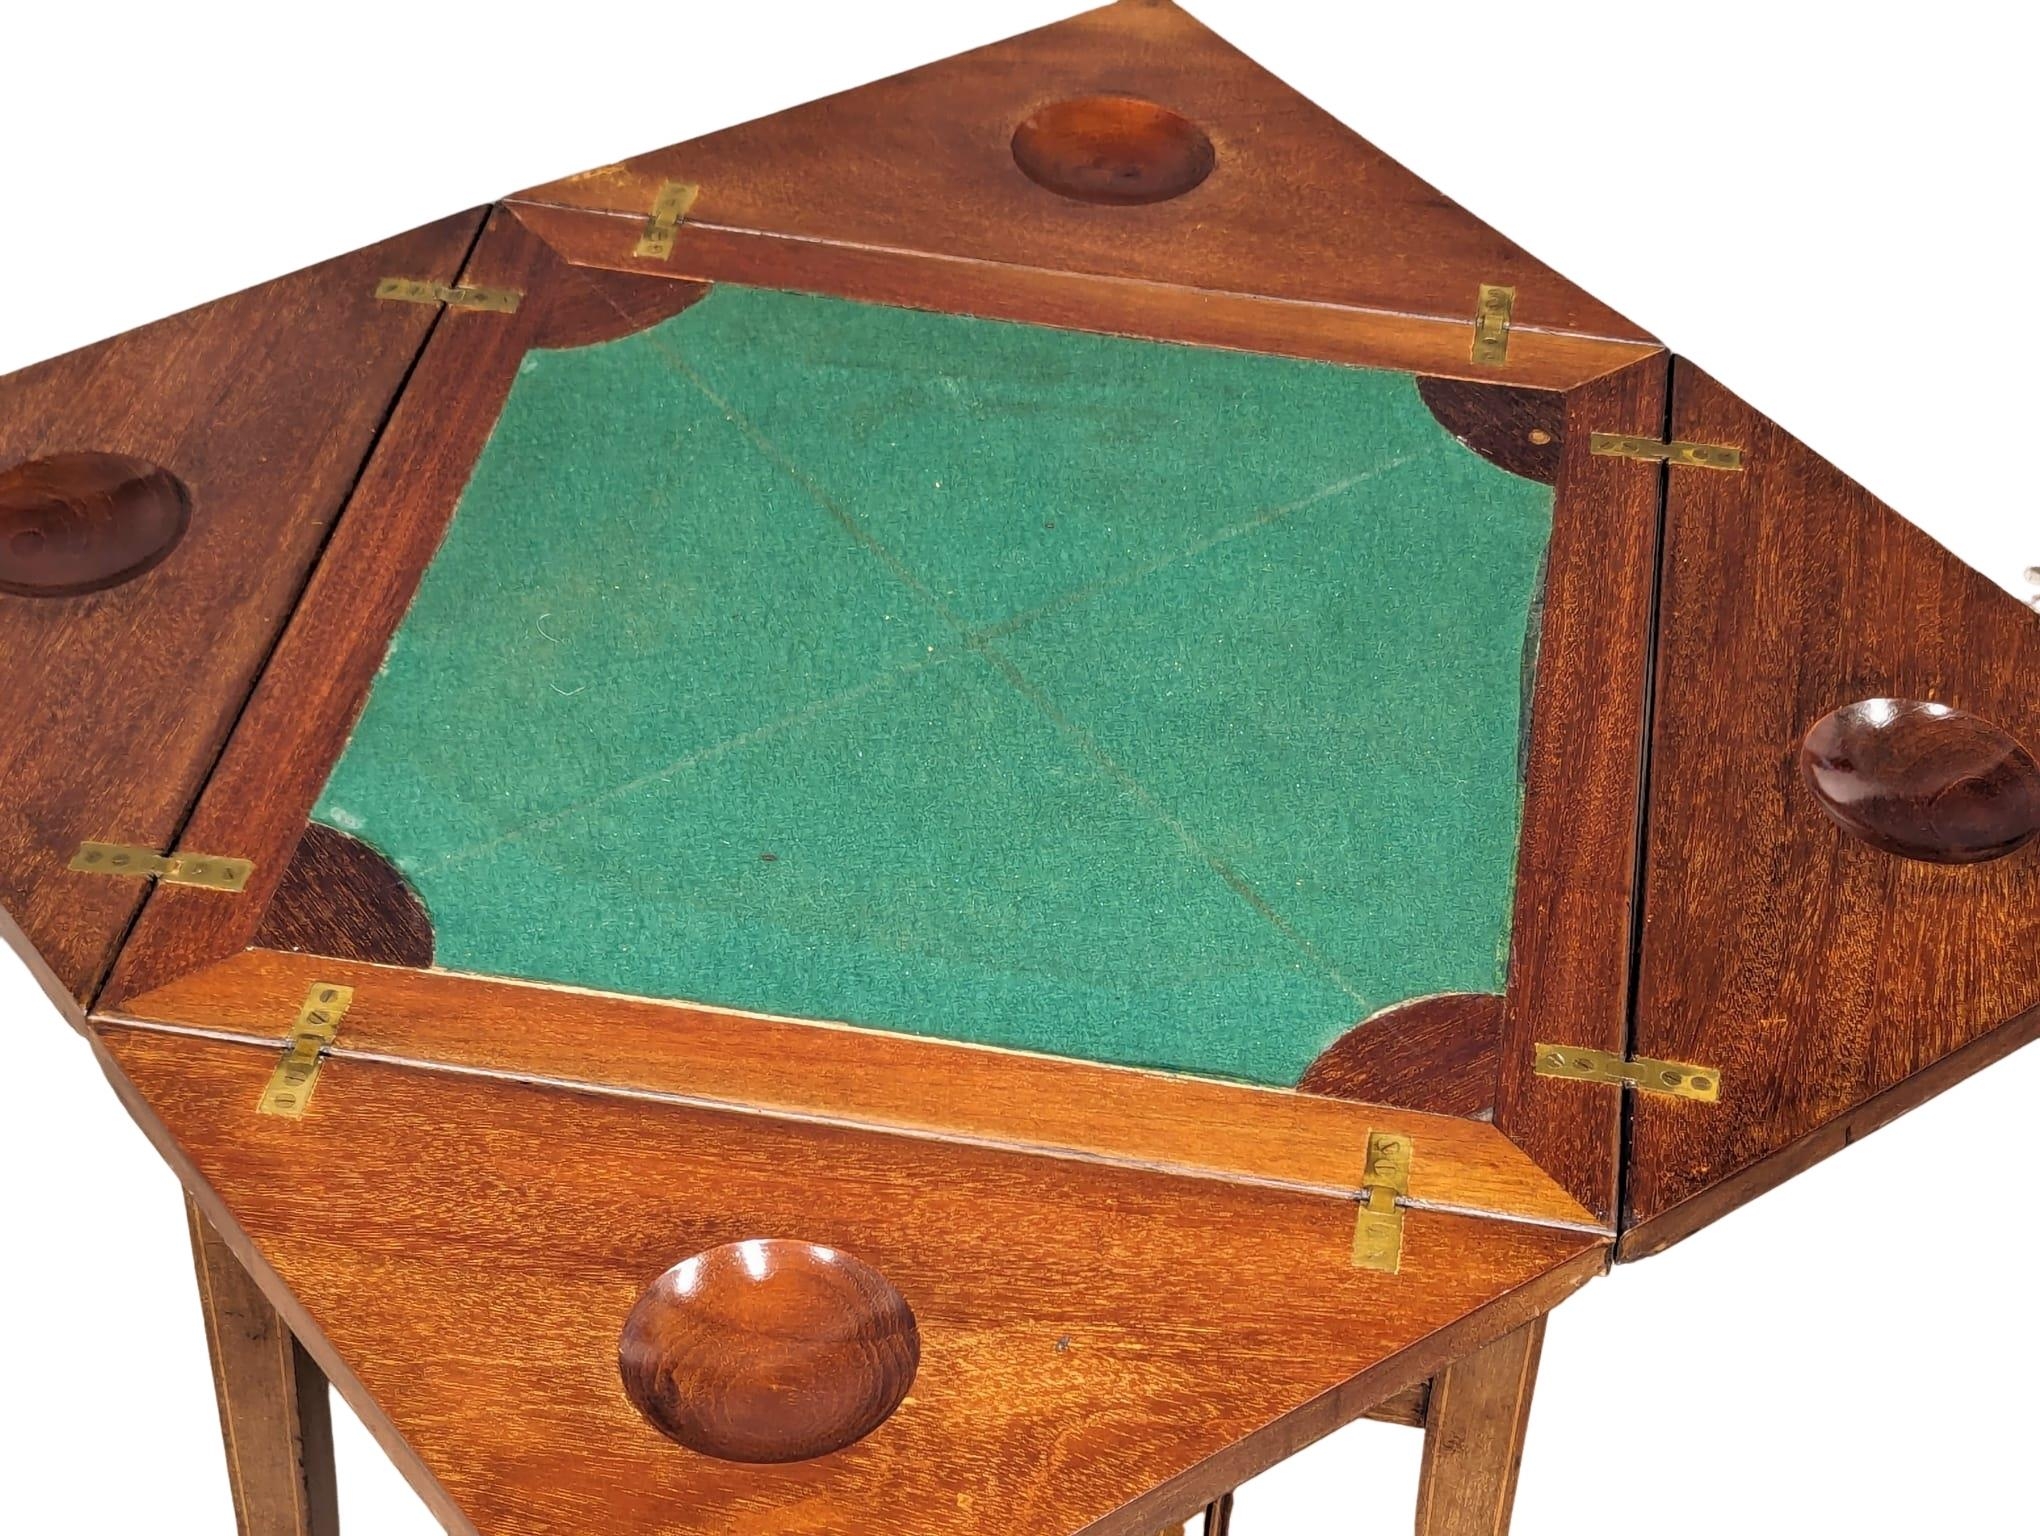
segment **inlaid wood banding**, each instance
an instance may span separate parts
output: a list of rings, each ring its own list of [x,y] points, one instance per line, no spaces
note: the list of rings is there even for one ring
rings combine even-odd
[[[1498,1070],[1497,1053],[1506,999],[1498,993],[1449,993],[1408,1000],[1375,1013],[1339,1037],[1312,1062],[1297,1086],[1303,1092],[1468,1117],[1492,1111]]]
[[[1798,755],[1803,775],[1825,812],[1844,828],[1872,847],[1904,857],[1938,863],[1974,863],[2011,854],[2040,832],[2040,766],[2016,739],[1991,722],[1939,703],[1873,697],[1824,715],[1805,735]]]
[[[1060,101],[1041,108],[1020,124],[1012,140],[1012,153],[1021,170],[1039,185],[1071,199],[1103,204],[1134,205],[1166,200],[1184,194],[1203,182],[1216,164],[1216,152],[1208,136],[1188,118],[1154,103],[1132,97],[1094,96]]]
[[[431,966],[436,937],[425,905],[400,872],[379,850],[337,829],[316,823],[309,824],[252,940],[261,947],[418,968]]]
[[[1557,392],[1428,376],[1417,378],[1418,394],[1442,426],[1474,453],[1509,472],[1547,484],[1555,484],[1564,451],[1565,396]]]
[[[0,592],[29,596],[68,596],[98,591],[128,581],[162,562],[182,537],[190,519],[190,497],[175,475],[149,461],[125,455],[83,451],[27,460],[0,471]]]
[[[783,1239],[751,1239],[706,1250],[669,1270],[648,1288],[625,1322],[618,1359],[628,1397],[653,1426],[685,1447],[726,1461],[785,1464],[841,1450],[871,1433],[894,1412],[912,1385],[919,1362],[918,1324],[903,1297],[881,1274],[848,1253],[815,1244]]]

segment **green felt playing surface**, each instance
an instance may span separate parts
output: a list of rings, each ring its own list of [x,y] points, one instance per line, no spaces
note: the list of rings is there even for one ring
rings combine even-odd
[[[1519,826],[1523,645],[1551,521],[1551,490],[1493,467],[1450,438],[1403,375],[722,286],[676,318],[625,340],[529,356],[315,815],[385,851],[425,900],[445,966],[1287,1085],[1355,1021],[1413,995],[1502,988]]]

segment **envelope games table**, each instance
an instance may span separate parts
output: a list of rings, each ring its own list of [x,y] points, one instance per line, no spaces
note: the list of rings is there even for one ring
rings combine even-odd
[[[336,1528],[324,1381],[343,1392],[450,1530],[507,1535],[890,1532],[1142,1536],[1198,1514],[1222,1532],[1239,1482],[1365,1413],[1425,1428],[1420,1533],[1504,1532],[1546,1313],[1614,1259],[1650,1255],[2031,1037],[2040,1023],[2040,622],[1721,386],[1518,249],[1166,4],[1128,0],[1002,44],[471,211],[0,381],[0,898],[8,929],[186,1187],[242,1530],[322,1536]]]

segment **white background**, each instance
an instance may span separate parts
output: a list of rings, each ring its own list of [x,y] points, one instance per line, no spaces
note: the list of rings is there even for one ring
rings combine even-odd
[[[2016,592],[2040,554],[2034,483],[2033,51],[2040,40],[2029,7],[1754,4],[1325,5],[1203,0],[1192,8],[1224,35],[1541,257],[1697,361]],[[540,12],[325,5],[48,6],[0,11],[0,373],[504,193],[776,109],[1058,18],[1066,0],[632,5],[580,0]],[[1595,1284],[1554,1315],[1517,1509],[1519,1534],[2035,1531],[2032,1133],[2040,1053],[1998,1067],[1676,1250]],[[0,1528],[25,1532],[232,1531],[177,1188],[19,965],[0,950],[0,1036],[9,1046],[0,1134],[0,1192],[10,1211],[0,1263]],[[1365,1423],[1333,1437],[1242,1492],[1239,1536],[1337,1536],[1407,1530],[1419,1437]],[[434,1523],[340,1409],[342,1509],[357,1536],[432,1532]]]

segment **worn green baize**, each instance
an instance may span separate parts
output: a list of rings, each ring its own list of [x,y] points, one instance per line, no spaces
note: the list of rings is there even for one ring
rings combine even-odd
[[[1440,428],[1405,375],[721,286],[685,313],[625,340],[529,355],[315,815],[386,852],[427,903],[444,966],[1285,1085],[1354,1022],[1402,998],[1502,986],[1520,819],[1518,753],[1524,632],[1550,527],[1551,491],[1480,460]]]

